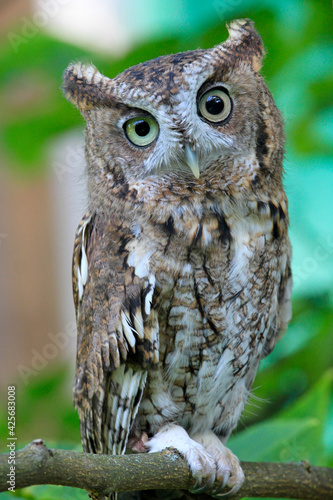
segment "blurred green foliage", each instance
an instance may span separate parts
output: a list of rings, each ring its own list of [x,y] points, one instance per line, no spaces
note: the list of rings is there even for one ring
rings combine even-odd
[[[20,176],[43,175],[45,162],[45,145],[57,134],[67,129],[83,125],[82,116],[63,99],[60,90],[62,72],[71,60],[91,60],[102,73],[112,77],[129,66],[161,55],[200,47],[208,48],[226,38],[225,21],[237,17],[253,18],[267,49],[263,72],[285,118],[287,139],[286,170],[286,186],[290,202],[291,234],[294,251],[293,269],[295,277],[294,317],[287,333],[270,356],[262,363],[254,385],[253,394],[236,432],[230,441],[230,446],[242,460],[296,461],[306,459],[317,465],[333,466],[333,334],[332,284],[333,280],[333,232],[331,219],[333,211],[333,136],[332,129],[333,107],[331,99],[333,75],[331,62],[333,58],[331,7],[327,1],[267,0],[255,2],[245,1],[207,2],[207,8],[212,12],[200,29],[200,14],[187,25],[182,34],[169,30],[167,20],[163,24],[163,36],[140,45],[123,59],[113,60],[55,40],[40,32],[15,53],[8,39],[0,48],[0,66],[1,146]],[[36,437],[46,439],[49,446],[76,448],[79,442],[79,421],[70,401],[67,369],[60,368],[57,372],[46,369],[26,386],[20,386],[20,402],[17,415],[22,446]],[[86,493],[65,488],[46,486],[25,489],[16,493],[16,497],[45,499],[68,498],[87,498]],[[0,434],[5,433],[4,419],[0,418]]]

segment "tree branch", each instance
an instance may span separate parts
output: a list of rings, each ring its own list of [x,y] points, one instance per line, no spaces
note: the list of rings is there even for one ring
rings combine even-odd
[[[97,498],[103,497],[112,491],[126,491],[160,489],[178,489],[187,490],[194,484],[185,461],[174,450],[167,450],[161,453],[117,456],[96,455],[64,450],[46,448],[42,440],[36,440],[15,454],[15,482],[15,489],[42,484],[50,484],[68,486],[85,489],[93,496]],[[324,500],[333,499],[333,469],[311,466],[306,462],[284,464],[280,463],[261,463],[241,462],[247,480],[240,491],[232,499],[237,500],[245,496],[313,500]],[[10,476],[9,458],[14,455],[4,454],[0,456],[0,491],[8,491]],[[212,499],[207,495],[193,495],[186,493],[187,498],[199,500]]]

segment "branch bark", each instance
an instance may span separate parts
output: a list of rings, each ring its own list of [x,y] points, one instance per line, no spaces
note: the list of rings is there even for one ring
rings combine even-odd
[[[85,489],[94,497],[101,498],[112,491],[126,491],[160,489],[178,489],[187,490],[194,484],[185,461],[174,451],[170,449],[160,453],[117,456],[96,455],[56,449],[48,449],[41,440],[35,440],[20,451],[15,452],[15,490],[32,485],[49,484],[68,486]],[[261,463],[241,462],[247,481],[232,499],[237,500],[245,496],[312,500],[324,500],[333,499],[333,469],[322,467],[312,467],[308,462],[292,463]],[[2,454],[0,458],[0,491],[8,491],[10,476],[9,454]],[[186,497],[198,500],[212,499],[207,495],[193,495],[186,493]]]

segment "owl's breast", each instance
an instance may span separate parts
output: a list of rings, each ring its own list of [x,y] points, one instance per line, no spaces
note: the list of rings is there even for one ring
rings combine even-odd
[[[281,264],[284,248],[273,243],[271,234],[272,223],[253,219],[245,220],[240,217],[231,219],[215,213],[208,213],[198,218],[192,217],[169,224],[150,257],[150,269],[157,280],[153,307],[158,311],[160,342],[160,359],[157,376],[149,382],[148,393],[159,394],[153,405],[190,429],[211,428],[223,433],[234,427],[246,403],[267,337],[276,317]]]
[[[228,243],[230,236],[230,232],[228,227],[222,214],[211,212],[200,217],[195,214],[186,214],[186,217],[176,219],[174,223],[174,231],[182,241],[182,245],[191,249],[194,247],[200,247],[204,249],[213,245],[220,246],[220,242]]]

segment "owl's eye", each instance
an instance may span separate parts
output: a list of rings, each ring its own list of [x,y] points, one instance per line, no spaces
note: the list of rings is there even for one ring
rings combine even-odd
[[[154,141],[158,134],[159,128],[157,122],[152,118],[148,116],[140,116],[131,119],[124,123],[124,129],[127,137],[134,145],[142,147],[150,144]]]
[[[199,112],[201,116],[210,122],[216,123],[220,123],[226,120],[230,116],[232,109],[232,101],[228,94],[227,90],[222,88],[216,88],[210,90],[202,95],[199,102]]]

